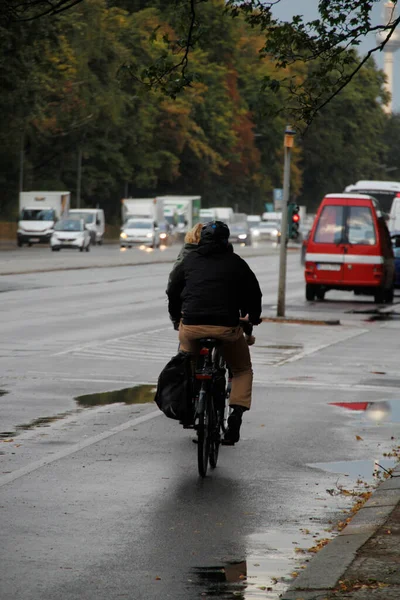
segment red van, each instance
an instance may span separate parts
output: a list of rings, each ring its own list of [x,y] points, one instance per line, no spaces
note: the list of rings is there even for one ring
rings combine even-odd
[[[376,200],[369,195],[337,193],[325,196],[318,210],[308,241],[305,262],[306,300],[312,301],[316,298],[323,300],[326,292],[332,289],[353,291],[357,294],[373,295],[376,303],[392,303],[394,294],[394,257],[389,232]]]

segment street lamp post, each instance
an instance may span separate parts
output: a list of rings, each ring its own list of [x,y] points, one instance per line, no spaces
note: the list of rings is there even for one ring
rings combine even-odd
[[[277,317],[285,317],[285,299],[286,277],[287,234],[288,224],[288,206],[290,187],[290,174],[291,152],[293,147],[295,132],[288,124],[285,129],[284,144],[284,168],[283,191],[281,230],[280,258],[279,267],[278,295],[277,308]]]

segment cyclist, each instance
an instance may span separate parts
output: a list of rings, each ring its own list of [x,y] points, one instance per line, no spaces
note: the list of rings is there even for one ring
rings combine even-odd
[[[203,223],[198,223],[191,229],[186,233],[184,240],[184,244],[181,249],[173,266],[171,272],[169,276],[168,287],[173,274],[178,265],[180,264],[190,251],[197,248],[198,244],[200,240],[201,230],[203,226]]]
[[[196,340],[203,337],[212,337],[222,341],[222,353],[232,372],[232,388],[230,398],[230,405],[232,412],[228,419],[228,427],[225,437],[225,443],[233,444],[239,441],[243,412],[250,409],[252,385],[252,368],[249,349],[240,324],[241,318],[257,326],[260,322],[262,293],[256,277],[245,261],[234,253],[229,241],[229,227],[221,221],[212,221],[203,226],[198,247],[190,252],[172,272],[167,291],[169,314],[175,326],[179,325],[180,350],[195,353],[198,347]]]

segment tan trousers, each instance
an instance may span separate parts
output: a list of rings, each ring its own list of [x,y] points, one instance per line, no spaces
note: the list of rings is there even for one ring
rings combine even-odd
[[[228,364],[232,372],[232,388],[230,398],[230,405],[240,405],[249,410],[251,403],[252,381],[253,375],[250,355],[248,345],[243,334],[243,330],[240,326],[234,327],[229,327],[206,325],[185,325],[181,322],[179,329],[180,350],[188,352],[195,353],[199,350],[197,340],[204,337],[213,337],[223,342],[221,350],[224,358]]]

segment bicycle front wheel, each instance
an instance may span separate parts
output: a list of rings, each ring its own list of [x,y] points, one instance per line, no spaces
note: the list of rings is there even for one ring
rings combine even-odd
[[[207,472],[210,452],[210,443],[211,439],[210,432],[210,398],[209,391],[202,389],[201,392],[201,399],[202,409],[198,416],[198,424],[197,428],[198,438],[197,450],[198,460],[198,469],[200,477],[205,477]]]

